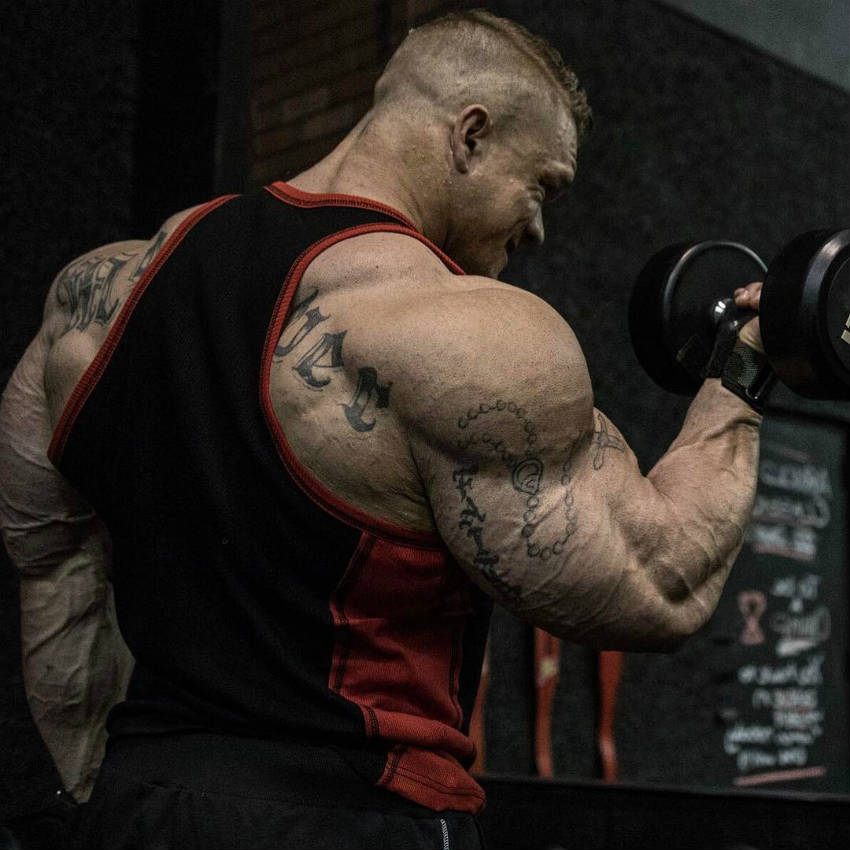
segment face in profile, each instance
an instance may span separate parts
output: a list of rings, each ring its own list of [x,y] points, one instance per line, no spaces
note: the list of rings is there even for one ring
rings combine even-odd
[[[545,236],[543,204],[563,194],[575,176],[577,146],[575,124],[565,106],[553,113],[532,115],[513,133],[493,134],[480,145],[480,152],[471,156],[469,172],[461,182],[462,190],[458,220],[462,225],[447,250],[468,273],[498,278],[513,251],[524,245],[543,243]]]

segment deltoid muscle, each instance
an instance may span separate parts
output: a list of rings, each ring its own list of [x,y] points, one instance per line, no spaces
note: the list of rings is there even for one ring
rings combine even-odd
[[[121,252],[107,257],[98,256],[79,261],[67,268],[58,281],[56,295],[59,303],[69,315],[68,321],[63,331],[65,333],[73,329],[85,331],[93,321],[103,325],[108,324],[120,304],[113,292],[114,282],[120,270],[129,262],[135,258],[137,254]]]

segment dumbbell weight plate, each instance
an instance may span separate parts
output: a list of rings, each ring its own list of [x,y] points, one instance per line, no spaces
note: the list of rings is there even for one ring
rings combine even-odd
[[[814,399],[850,399],[850,309],[850,230],[811,230],[792,240],[770,264],[760,304],[762,339],[778,378],[799,394]]]
[[[677,361],[677,354],[688,344],[702,349],[707,361],[716,333],[714,304],[731,297],[736,288],[764,278],[765,265],[751,249],[739,243],[724,241],[682,242],[661,250],[651,258],[639,275],[630,301],[629,320],[633,347],[642,366],[658,385],[672,392],[691,395],[699,389],[702,381]]]

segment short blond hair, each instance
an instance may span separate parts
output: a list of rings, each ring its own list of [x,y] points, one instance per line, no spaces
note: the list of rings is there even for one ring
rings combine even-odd
[[[451,102],[474,96],[482,91],[490,92],[506,114],[522,106],[523,99],[534,86],[535,72],[547,80],[565,101],[575,122],[579,138],[586,136],[592,125],[592,112],[575,72],[565,64],[559,52],[543,38],[534,34],[518,23],[495,15],[483,8],[449,13],[411,30],[389,61],[375,91],[377,105],[389,100],[419,96],[435,102]],[[514,56],[515,62],[506,61],[506,50]]]

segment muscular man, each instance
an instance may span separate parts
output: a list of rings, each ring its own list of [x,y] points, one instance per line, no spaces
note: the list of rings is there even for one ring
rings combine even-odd
[[[410,33],[376,84],[374,106],[331,154],[292,180],[243,196],[222,198],[171,218],[150,243],[120,243],[83,256],[60,273],[47,296],[44,324],[7,387],[2,409],[3,535],[21,572],[27,685],[37,721],[74,794],[84,799],[99,755],[103,713],[122,696],[127,668],[110,623],[108,574],[114,587],[118,623],[136,664],[126,697],[109,715],[109,746],[87,814],[88,846],[475,847],[483,792],[467,771],[475,755],[467,733],[492,602],[561,637],[603,648],[673,649],[710,617],[741,543],[754,496],[760,415],[714,379],[704,382],[676,441],[645,477],[620,432],[595,406],[586,363],[569,325],[539,298],[496,280],[514,247],[544,240],[543,202],[564,192],[575,177],[578,141],[590,122],[585,96],[554,50],[511,22],[475,11],[440,19]],[[758,285],[737,293],[738,304],[757,307]]]

